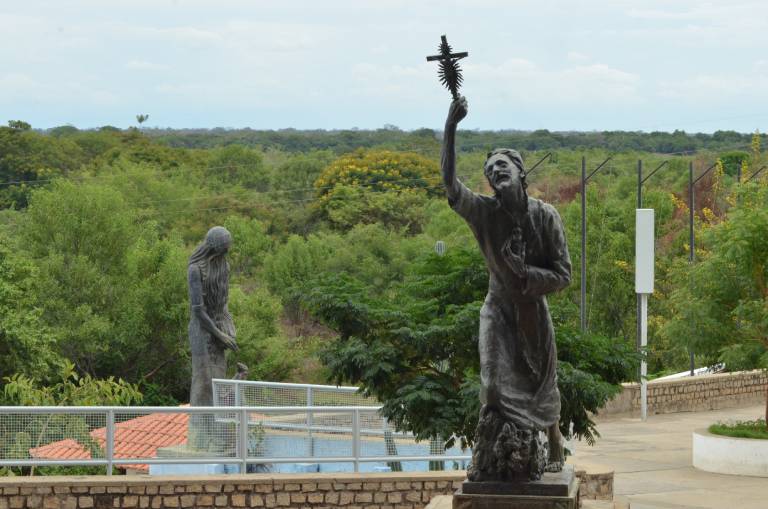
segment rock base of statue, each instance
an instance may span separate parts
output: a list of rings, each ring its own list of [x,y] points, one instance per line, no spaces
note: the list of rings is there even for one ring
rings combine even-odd
[[[479,482],[465,481],[460,489],[454,493],[452,505],[453,509],[575,509],[579,507],[578,493],[579,482],[574,474],[573,467],[567,466],[562,471],[554,473],[545,473],[539,480],[517,481],[509,482],[487,481]]]
[[[546,433],[540,430],[520,428],[511,422],[504,420],[498,411],[484,406],[481,411],[480,417],[476,431],[471,464],[468,469],[468,479],[475,482],[494,481],[498,482],[533,481],[540,479],[546,470],[549,456],[549,446]]]

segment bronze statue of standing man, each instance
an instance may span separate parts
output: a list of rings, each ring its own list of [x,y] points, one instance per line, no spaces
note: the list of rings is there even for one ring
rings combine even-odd
[[[488,292],[480,314],[479,343],[482,409],[473,447],[473,460],[468,476],[471,481],[509,481],[517,479],[538,479],[545,470],[560,470],[563,464],[562,436],[559,431],[560,401],[556,374],[557,358],[554,332],[545,295],[565,287],[570,283],[571,265],[561,218],[553,206],[527,196],[523,159],[518,152],[510,149],[497,149],[488,154],[483,171],[495,195],[491,197],[474,193],[455,178],[455,140],[458,123],[467,115],[467,103],[465,97],[456,97],[451,104],[445,126],[442,156],[442,173],[449,204],[469,225],[485,258],[490,277]]]

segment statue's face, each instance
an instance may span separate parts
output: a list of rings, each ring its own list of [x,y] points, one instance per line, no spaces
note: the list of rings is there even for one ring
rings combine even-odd
[[[504,154],[494,154],[485,162],[484,172],[491,186],[496,192],[500,192],[506,189],[514,187],[521,187],[520,172],[519,168]]]

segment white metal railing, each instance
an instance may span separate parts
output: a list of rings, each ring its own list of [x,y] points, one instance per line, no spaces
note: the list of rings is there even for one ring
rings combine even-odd
[[[422,454],[425,446],[417,444],[408,435],[384,433],[386,424],[379,412],[380,406],[314,406],[151,407],[0,407],[0,466],[32,466],[65,465],[104,466],[110,475],[114,466],[166,464],[235,464],[245,473],[249,464],[320,463],[351,463],[355,471],[359,471],[361,463],[376,463],[446,461],[466,461],[471,457],[466,454]],[[132,443],[152,442],[153,433],[170,437],[167,445],[143,449],[126,447]],[[402,454],[392,453],[391,443],[401,448]],[[61,450],[67,450],[67,459],[60,454]]]
[[[224,379],[212,379],[214,406],[371,406],[375,406],[379,404],[375,399],[366,397],[361,394],[358,387],[259,381]]]

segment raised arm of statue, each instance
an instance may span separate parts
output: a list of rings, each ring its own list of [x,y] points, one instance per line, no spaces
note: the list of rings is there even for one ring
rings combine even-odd
[[[234,339],[219,329],[206,311],[203,299],[202,279],[199,267],[195,264],[190,264],[188,272],[189,295],[191,311],[199,321],[202,327],[223,344],[224,347],[237,351],[238,347]]]
[[[466,100],[463,96],[451,102],[445,126],[441,158],[441,165],[443,180],[449,200],[452,201],[458,196],[459,192],[458,182],[456,178],[456,161],[455,140],[458,123],[467,115],[468,109]]]

